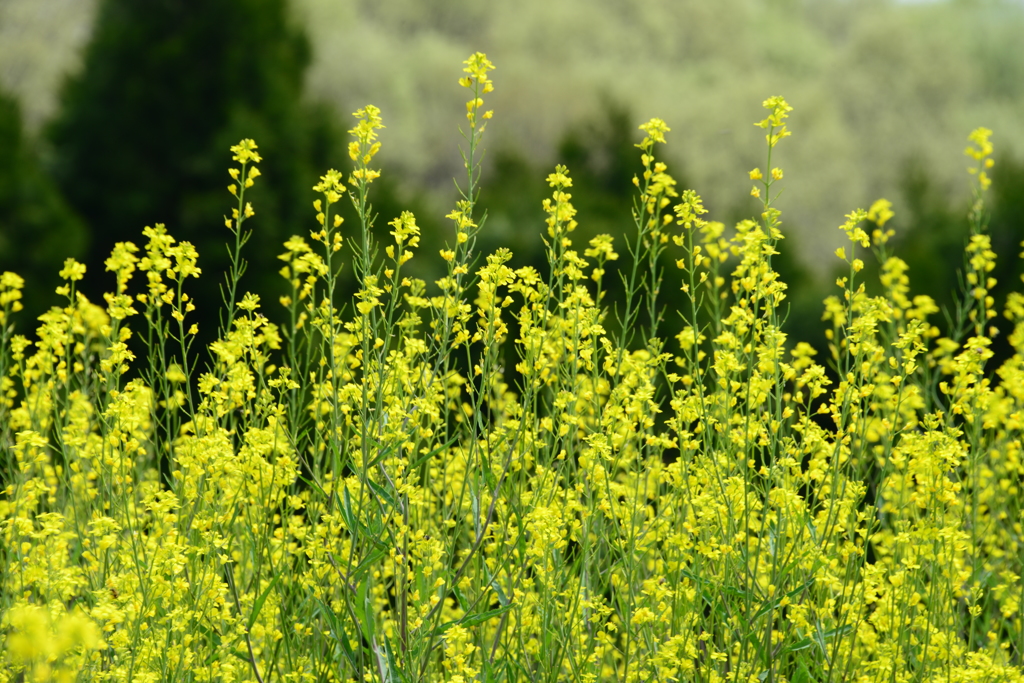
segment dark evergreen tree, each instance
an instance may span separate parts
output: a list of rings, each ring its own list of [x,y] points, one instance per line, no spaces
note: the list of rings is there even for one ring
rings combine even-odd
[[[101,0],[93,37],[85,53],[83,69],[64,86],[61,112],[48,131],[53,148],[53,171],[62,191],[91,229],[86,261],[90,271],[82,289],[92,298],[113,287],[112,275],[103,276],[103,263],[116,241],[132,241],[143,248],[142,227],[164,222],[172,236],[195,243],[205,275],[195,284],[201,332],[215,329],[220,298],[217,287],[229,262],[225,244],[231,237],[221,218],[230,214],[233,198],[227,193],[230,146],[243,138],[254,138],[260,148],[262,177],[246,196],[254,203],[253,238],[243,254],[250,266],[242,287],[271,296],[279,289],[277,256],[289,234],[305,234],[313,225],[311,188],[320,173],[342,160],[332,147],[333,134],[326,111],[302,101],[303,76],[311,55],[306,35],[290,20],[286,0]]]
[[[24,278],[26,283],[22,302],[25,308],[18,326],[20,333],[31,333],[35,318],[52,305],[61,303],[54,290],[59,281],[58,273],[65,258],[83,256],[86,236],[84,227],[68,206],[47,176],[43,173],[30,140],[25,135],[19,106],[16,100],[0,91],[0,271],[12,271]]]
[[[954,333],[959,303],[964,300],[963,281],[965,250],[969,240],[969,222],[970,200],[965,198],[951,199],[948,192],[935,183],[922,163],[914,161],[906,166],[902,189],[906,207],[905,215],[898,214],[894,220],[896,228],[895,255],[907,261],[912,295],[927,294],[934,299],[942,311],[931,319],[944,335]],[[986,233],[990,236],[992,248],[997,255],[995,269],[989,274],[998,283],[991,291],[996,309],[1002,310],[1010,293],[1019,290],[1024,269],[1019,255],[1024,234],[1024,164],[1010,155],[1002,155],[991,171],[992,184],[985,197]],[[996,368],[1013,353],[1007,338],[1013,327],[1001,314],[989,322],[998,330],[991,346],[995,356],[988,364],[988,368]],[[879,266],[870,261],[863,277],[873,295],[881,293],[878,277]],[[964,183],[971,182],[965,173]]]

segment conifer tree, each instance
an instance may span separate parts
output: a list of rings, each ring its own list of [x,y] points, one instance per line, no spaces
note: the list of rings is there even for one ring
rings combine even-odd
[[[65,258],[81,256],[85,246],[85,229],[40,167],[32,141],[25,135],[19,103],[12,97],[0,91],[0,272],[11,270],[30,284],[23,292],[24,316],[33,321],[51,305],[61,303],[53,291],[58,281],[57,274]],[[23,331],[32,326],[22,321],[18,326]]]
[[[304,234],[310,221],[311,188],[325,167],[339,163],[331,149],[332,135],[326,111],[302,100],[303,75],[311,57],[308,39],[290,18],[286,0],[101,0],[93,37],[86,50],[82,70],[64,85],[61,112],[47,130],[53,147],[53,171],[61,189],[92,231],[85,262],[94,276],[85,280],[109,290],[111,276],[98,276],[114,242],[131,241],[143,248],[142,227],[163,222],[174,237],[195,243],[204,272],[222,273],[229,264],[225,244],[230,237],[221,217],[230,214],[232,198],[227,192],[230,146],[245,138],[255,138],[264,161],[260,166],[264,177],[250,195],[256,210],[253,239],[244,253],[250,268],[243,287],[266,293],[276,289],[277,255],[289,234]],[[220,300],[215,277],[205,277],[207,290],[199,291],[199,315],[209,332]]]

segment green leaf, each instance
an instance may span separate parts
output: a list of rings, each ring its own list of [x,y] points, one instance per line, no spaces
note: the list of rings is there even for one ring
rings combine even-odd
[[[497,487],[497,482],[492,470],[490,457],[488,457],[485,449],[481,449],[480,454],[483,475],[488,488],[493,491]]]
[[[342,494],[343,503],[341,513],[351,534],[357,535],[362,528],[352,512],[350,496],[346,485],[342,490]]]
[[[501,607],[481,613],[469,616],[463,617],[460,623],[463,626],[470,627],[478,625],[493,618],[503,614],[511,609],[511,605]]]
[[[197,630],[211,642],[211,646],[212,653],[205,663],[208,666],[219,659],[220,655],[220,648],[222,641],[220,634],[212,628],[200,622],[196,626]]]
[[[779,652],[779,658],[788,654],[806,649],[814,645],[814,640],[808,637],[806,637],[786,647]]]
[[[306,478],[300,474],[298,477],[299,480],[308,485],[316,489],[324,498],[328,498],[328,496],[324,490],[316,481],[311,478]]]
[[[317,609],[326,619],[333,635],[336,641],[340,643],[347,659],[354,668],[357,667],[357,663],[355,654],[352,649],[346,634],[341,626],[341,621],[333,610],[319,598],[313,596],[313,600],[317,603],[318,607]]]
[[[358,581],[362,579],[370,568],[383,556],[387,553],[387,549],[377,549],[372,552],[363,559],[352,572],[351,577],[352,581]]]
[[[369,587],[370,589],[370,578],[368,575],[359,585],[354,606],[359,623],[360,629],[364,637],[367,642],[372,642],[375,632],[374,614],[370,602]]]
[[[506,595],[501,587],[497,582],[498,581],[492,579],[490,583],[491,588],[496,592],[499,602],[504,607],[511,607],[511,599]]]
[[[792,678],[792,683],[813,683],[814,679],[806,665],[802,660],[797,660],[797,669]]]
[[[375,439],[371,439],[372,443],[378,447],[378,454],[366,467],[367,470],[371,469],[387,458],[391,453],[395,451],[397,444],[392,444],[384,449],[380,449],[381,443]]]
[[[465,610],[469,607],[469,603],[457,585],[452,585],[452,590],[459,604],[459,609]]]
[[[453,626],[457,625],[471,628],[503,614],[511,609],[512,605],[508,605],[484,612],[465,616],[460,619],[447,622],[435,628],[432,634],[435,637],[441,635]]]
[[[500,605],[507,606],[511,604],[511,599],[507,597],[503,590],[490,570],[485,564],[484,569],[487,577],[488,585],[496,592]]]
[[[842,627],[823,632],[819,623],[815,623],[815,635],[814,639],[827,661],[829,660],[828,653],[826,647],[826,642],[838,636],[843,636],[853,631],[852,625],[847,624]]]
[[[456,437],[450,440],[446,443],[423,455],[410,464],[410,469],[415,469],[417,468],[439,453],[449,448],[457,442],[458,438]]]
[[[754,622],[770,610],[778,608],[782,598],[781,596],[777,596],[764,602],[761,607],[754,615],[750,621]],[[784,595],[791,600],[811,586],[815,582],[813,577],[802,584],[802,585]]]
[[[388,492],[386,488],[376,483],[371,480],[367,479],[367,483],[377,496],[383,499],[388,504],[391,509],[396,509],[397,507],[394,497]]]
[[[480,504],[478,494],[475,490],[470,490],[474,527],[474,531],[478,539],[481,535],[480,518]]]
[[[390,679],[393,683],[396,681],[399,683],[406,683],[407,679],[402,671],[398,666],[394,656],[393,650],[390,644],[390,640],[385,635],[384,642],[384,646]]]
[[[265,602],[274,588],[280,582],[281,574],[277,574],[274,578],[263,592],[253,604],[253,610],[249,618],[247,625],[247,631],[251,630],[257,619],[263,607]]]

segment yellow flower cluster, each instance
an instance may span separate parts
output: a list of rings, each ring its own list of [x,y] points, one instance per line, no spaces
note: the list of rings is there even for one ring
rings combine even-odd
[[[471,129],[476,130],[478,126],[478,119],[487,120],[492,118],[493,112],[489,110],[479,114],[483,104],[483,99],[479,96],[492,92],[494,88],[493,83],[487,74],[495,68],[483,53],[477,52],[464,61],[465,67],[463,71],[468,75],[459,79],[459,83],[462,87],[473,90],[474,97],[466,103],[467,115]],[[487,124],[479,125],[479,132],[482,133]]]

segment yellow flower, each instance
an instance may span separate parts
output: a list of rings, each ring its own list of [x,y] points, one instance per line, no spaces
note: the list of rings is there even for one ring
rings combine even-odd
[[[647,135],[642,142],[636,145],[638,148],[648,150],[655,143],[666,144],[665,133],[672,131],[665,122],[659,118],[653,118],[638,127]]]
[[[257,163],[263,161],[256,151],[257,147],[256,143],[251,139],[243,139],[238,144],[231,146],[230,150],[233,154],[233,160],[240,163],[245,164],[250,162]]]
[[[495,69],[494,65],[487,59],[485,54],[481,52],[476,52],[463,62],[466,65],[463,71],[470,75],[459,79],[459,84],[467,88],[472,87],[474,82],[483,86],[483,93],[485,94],[493,91],[493,85],[488,76],[488,72]]]
[[[360,163],[360,166],[365,167],[380,148],[380,143],[376,141],[377,137],[377,130],[384,128],[379,108],[373,105],[367,105],[352,114],[358,119],[357,125],[347,132],[355,139],[349,144],[349,153],[352,159]]]
[[[781,96],[773,96],[764,101],[762,106],[770,112],[768,117],[754,124],[754,125],[770,131],[765,137],[770,147],[774,147],[779,140],[792,134],[786,129],[785,120],[793,109]]]
[[[875,223],[880,227],[884,226],[886,222],[894,216],[892,209],[892,203],[885,199],[878,199],[872,204],[867,213],[867,219]]]
[[[180,365],[174,363],[169,366],[165,372],[165,376],[167,380],[173,383],[181,383],[187,381],[187,377]]]
[[[990,129],[980,127],[971,132],[969,139],[973,146],[969,146],[965,149],[964,154],[971,157],[979,162],[993,153],[994,147],[990,140],[992,133]]]
[[[237,305],[240,309],[251,312],[255,310],[259,307],[260,296],[250,292],[246,292],[242,301]]]
[[[22,310],[22,305],[20,301],[22,297],[22,290],[24,286],[24,280],[19,276],[12,272],[6,271],[0,275],[0,309],[10,306],[10,312],[16,312]],[[6,317],[7,313],[4,310],[0,310],[0,325],[6,322]]]
[[[966,148],[964,153],[979,162],[977,167],[968,169],[969,173],[978,176],[981,191],[987,190],[991,184],[991,180],[985,170],[992,168],[994,163],[991,158],[994,148],[990,140],[992,131],[986,128],[977,128],[968,136],[973,145]]]
[[[586,249],[584,253],[588,258],[597,258],[605,260],[617,260],[620,256],[613,250],[613,236],[606,234],[602,234],[595,237],[590,240],[590,248]]]
[[[70,281],[77,281],[82,280],[86,271],[86,266],[72,258],[67,258],[63,268],[59,274],[62,279]]]

